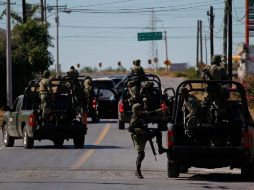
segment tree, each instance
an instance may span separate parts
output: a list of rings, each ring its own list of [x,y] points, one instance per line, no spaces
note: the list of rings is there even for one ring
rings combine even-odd
[[[27,4],[27,22],[22,24],[22,17],[15,13],[12,13],[12,17],[17,21],[16,25],[12,28],[12,56],[13,78],[13,92],[14,98],[23,92],[25,88],[29,81],[42,72],[47,69],[53,64],[53,59],[52,54],[48,51],[48,47],[52,47],[53,46],[51,41],[52,39],[48,33],[48,29],[49,25],[41,21],[37,18],[33,16],[36,11],[36,6],[31,5]],[[5,90],[6,84],[6,77],[1,77],[5,75],[6,67],[5,65],[6,61],[5,38],[5,34],[0,34],[0,62],[1,60],[0,69],[0,84]],[[1,97],[0,103],[5,101],[4,95],[6,90],[0,92]]]

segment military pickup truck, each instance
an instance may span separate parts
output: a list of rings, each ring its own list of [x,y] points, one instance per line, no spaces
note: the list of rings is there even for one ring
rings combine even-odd
[[[126,78],[122,80],[117,89],[118,93],[119,93],[120,99],[118,105],[118,125],[119,129],[125,129],[125,123],[129,122],[132,114],[130,101],[130,95],[128,87],[128,83],[131,81],[139,81],[138,87],[140,90],[138,94],[140,98],[139,104],[140,102],[144,107],[144,99],[145,85],[146,85],[148,81],[152,85],[151,89],[149,86],[149,97],[145,98],[147,99],[147,104],[149,104],[149,106],[146,111],[151,111],[162,108],[166,107],[166,101],[164,98],[161,86],[161,82],[159,77],[157,75],[151,74],[146,73],[146,74],[141,76],[137,75],[129,74]],[[165,123],[166,123],[166,112],[162,112],[156,115],[155,115],[147,121],[149,123],[153,123],[158,124],[158,128],[162,130],[167,130]]]
[[[46,122],[42,122],[43,119],[41,115],[39,92],[39,84],[40,80],[31,81],[25,90],[23,95],[20,95],[14,102],[11,108],[6,107],[3,119],[2,131],[3,133],[3,142],[5,147],[13,147],[16,139],[23,139],[24,148],[32,148],[35,140],[40,140],[48,139],[52,141],[56,147],[62,147],[65,140],[73,139],[75,148],[83,148],[84,146],[85,136],[87,132],[87,126],[86,103],[83,94],[83,81],[78,79],[77,77],[65,77],[58,79],[51,79],[53,92],[51,102],[51,111],[49,115],[49,120]]]
[[[168,156],[168,177],[178,177],[180,173],[186,173],[190,167],[208,168],[210,169],[223,167],[240,168],[242,176],[246,179],[253,179],[254,175],[254,124],[248,109],[245,91],[244,87],[240,83],[232,81],[214,81],[192,80],[188,80],[183,82],[177,87],[173,112],[172,121],[169,125],[167,141],[168,147],[167,158]],[[204,109],[203,102],[207,95],[207,86],[218,89],[217,95],[219,98],[220,106],[214,102],[211,103],[211,107],[207,110]],[[183,89],[188,90],[188,100],[184,99]],[[191,112],[186,106],[193,107]]]

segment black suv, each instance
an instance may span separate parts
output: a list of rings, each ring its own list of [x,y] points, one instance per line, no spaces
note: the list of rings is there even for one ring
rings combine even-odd
[[[173,112],[172,121],[169,126],[167,139],[168,149],[167,155],[168,159],[168,177],[178,177],[180,173],[188,172],[188,168],[192,167],[208,168],[210,169],[223,167],[240,168],[242,176],[246,178],[253,178],[254,174],[254,126],[253,121],[249,112],[244,88],[240,83],[232,81],[214,81],[192,80],[188,80],[183,82],[177,87],[174,107]],[[210,108],[205,110],[202,102],[207,95],[206,88],[207,85],[217,87],[219,87],[218,95],[223,94],[222,98],[223,108],[219,110],[215,103],[212,101]],[[194,107],[199,109],[196,115],[192,115],[186,108],[181,92],[183,88],[187,89],[190,96],[192,96],[191,102]]]
[[[152,105],[149,111],[150,111],[166,107],[166,103],[164,97],[162,93],[161,84],[161,82],[158,76],[151,74],[146,74],[142,76],[141,76],[130,74],[121,82],[121,89],[119,85],[118,92],[122,94],[121,95],[118,105],[118,119],[119,129],[125,129],[125,123],[130,121],[130,118],[132,114],[131,107],[129,104],[128,99],[128,90],[127,85],[129,81],[138,80],[140,81],[140,94],[142,94],[142,90],[144,87],[146,82],[148,82],[153,83],[153,87],[151,91],[150,92],[150,96],[152,104]],[[163,113],[155,115],[146,122],[151,123],[157,123],[159,128],[163,130],[167,130],[165,123],[166,119],[166,112],[163,112]]]

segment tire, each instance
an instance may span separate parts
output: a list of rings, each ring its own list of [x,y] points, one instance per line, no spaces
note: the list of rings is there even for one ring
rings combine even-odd
[[[64,139],[62,138],[56,138],[58,139],[54,139],[53,142],[55,147],[58,148],[62,148],[64,143]]]
[[[77,136],[73,138],[74,146],[76,149],[82,149],[84,147],[85,137],[84,135],[80,135],[78,136]]]
[[[188,173],[189,168],[188,165],[186,165],[182,164],[180,167],[180,173]]]
[[[180,173],[180,165],[177,163],[173,163],[169,161],[168,162],[168,177],[171,178],[175,178],[179,177]]]
[[[254,181],[254,163],[246,165],[241,168],[241,175],[243,179],[247,180]]]
[[[118,120],[118,126],[119,130],[124,130],[125,128],[125,122],[120,120]]]
[[[2,129],[3,137],[3,143],[5,147],[13,147],[15,142],[15,138],[10,136],[9,136],[8,132],[7,127],[5,124]]]
[[[23,141],[24,147],[25,149],[29,149],[33,148],[34,143],[34,139],[28,136],[28,134],[26,128],[24,128],[23,131]]]

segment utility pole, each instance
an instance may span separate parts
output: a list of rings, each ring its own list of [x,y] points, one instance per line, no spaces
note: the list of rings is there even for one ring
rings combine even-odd
[[[46,2],[47,4],[46,0],[44,0],[44,20],[46,23],[47,19],[47,5]]]
[[[199,31],[200,35],[200,58],[201,58],[200,62],[203,63],[203,45],[202,30],[202,20],[199,20],[199,26],[200,24],[199,29],[200,33]]]
[[[229,14],[228,7],[228,3],[229,2],[225,1],[224,14],[224,21],[223,36],[223,56],[226,69],[227,67],[227,57],[228,59],[227,52],[227,45],[228,47],[227,41],[228,37],[227,39],[228,31],[228,12]]]
[[[250,25],[249,20],[249,0],[245,0],[245,42],[247,49],[249,46],[249,23]]]
[[[23,18],[23,23],[26,23],[27,22],[26,9],[26,0],[22,0],[22,4]]]
[[[57,42],[56,47],[56,55],[57,53],[56,57],[57,55],[56,66],[56,76],[59,76],[60,75],[60,71],[59,56],[59,13],[58,0],[56,0],[56,19],[55,17],[56,25],[56,31],[57,29],[56,34],[56,44]]]
[[[10,0],[7,0],[7,6],[6,11],[7,15],[7,19],[6,40],[6,88],[7,96],[6,94],[7,100],[7,106],[11,106],[12,104],[12,69],[11,52],[11,25],[10,8]]]
[[[41,20],[44,21],[44,0],[40,0],[41,14]]]
[[[206,61],[206,65],[208,62],[207,49],[207,36],[205,34],[205,51]]]
[[[228,74],[230,79],[232,80],[232,0],[227,0],[228,4]]]
[[[199,28],[200,30],[199,26],[200,28],[199,21],[198,19],[197,24],[197,39],[196,43],[197,41],[196,46],[196,63],[197,75],[199,72],[198,73],[199,70]]]
[[[168,51],[167,38],[167,33],[168,32],[164,31],[165,39],[165,49],[166,53],[165,51],[166,55],[166,61],[168,61]],[[169,68],[168,70],[169,65],[166,65],[167,72],[168,74]]]
[[[213,6],[210,6],[210,11],[207,12],[207,15],[210,16],[210,44],[211,58],[214,54],[214,36],[213,38],[214,34],[213,36],[214,24],[214,18],[215,16],[213,12]]]

